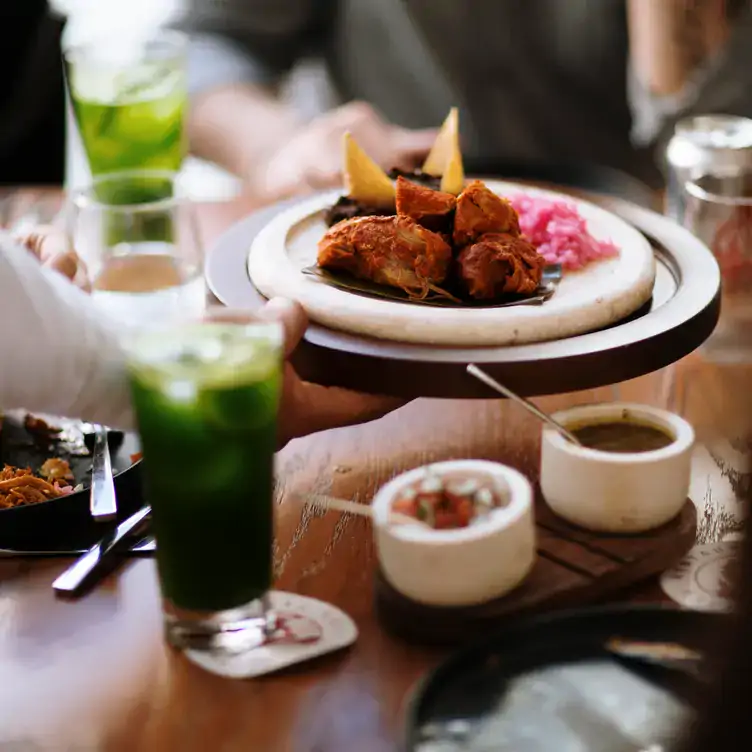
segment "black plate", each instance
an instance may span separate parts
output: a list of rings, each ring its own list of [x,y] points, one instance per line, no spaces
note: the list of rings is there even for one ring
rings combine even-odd
[[[30,467],[36,472],[48,457],[59,457],[68,461],[75,478],[75,483],[84,486],[81,491],[44,502],[0,510],[0,548],[42,548],[52,550],[88,546],[102,536],[106,528],[92,520],[89,511],[89,495],[91,464],[90,449],[93,441],[90,424],[38,415],[52,425],[63,429],[57,440],[46,442],[25,428],[23,412],[12,411],[5,414],[0,435],[0,462],[22,467]],[[139,463],[133,463],[130,456],[140,451],[138,437],[134,434],[110,431],[108,437],[119,505],[119,519],[138,508],[137,502],[121,504],[121,488],[132,487],[138,479],[132,478]]]
[[[442,729],[434,739],[450,738],[453,730],[457,749],[474,749],[467,740],[459,742],[468,729],[479,729],[491,720],[507,720],[516,733],[523,722],[519,705],[512,703],[509,690],[514,680],[540,670],[551,669],[544,682],[556,681],[555,676],[566,676],[559,671],[583,671],[613,671],[614,681],[635,677],[667,692],[688,708],[702,696],[702,688],[689,675],[661,667],[648,667],[613,657],[602,647],[611,636],[641,641],[674,642],[701,651],[710,645],[726,617],[718,614],[691,612],[660,606],[615,606],[566,612],[519,622],[488,640],[459,651],[421,682],[410,701],[407,716],[407,750],[430,749],[425,743],[427,729]],[[555,735],[541,744],[524,749],[559,752],[564,749],[561,735]],[[556,727],[556,723],[547,724],[545,703],[541,703],[539,717],[535,723],[538,730]],[[594,752],[613,749],[613,746],[591,747]],[[498,750],[511,749],[498,740]],[[456,721],[454,726],[446,726],[449,720]],[[603,721],[606,730],[612,723]],[[499,709],[505,700],[506,707]]]

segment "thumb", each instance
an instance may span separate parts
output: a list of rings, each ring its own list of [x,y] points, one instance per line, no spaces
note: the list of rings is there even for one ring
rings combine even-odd
[[[301,305],[295,301],[279,297],[271,299],[258,313],[258,317],[263,320],[280,322],[283,326],[285,339],[284,343],[285,357],[289,356],[295,349],[302,338],[308,325],[308,319],[305,311]]]

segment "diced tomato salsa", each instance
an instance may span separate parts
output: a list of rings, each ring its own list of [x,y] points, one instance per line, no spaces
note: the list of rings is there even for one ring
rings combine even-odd
[[[498,497],[489,487],[467,479],[443,482],[440,478],[431,478],[422,481],[406,489],[402,493],[392,504],[393,511],[416,519],[436,529],[453,529],[467,527],[477,518],[486,514],[492,509],[500,505]]]

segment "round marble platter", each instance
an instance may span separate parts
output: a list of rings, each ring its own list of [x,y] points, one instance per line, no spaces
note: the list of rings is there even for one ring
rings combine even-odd
[[[581,271],[566,272],[554,296],[540,306],[525,305],[499,308],[447,308],[378,299],[337,289],[303,273],[301,269],[316,264],[317,244],[327,229],[323,212],[337,199],[339,192],[325,193],[286,209],[270,221],[254,239],[248,257],[248,273],[253,284],[265,297],[283,296],[299,301],[313,321],[327,328],[384,340],[431,345],[458,346],[507,346],[562,339],[612,325],[633,313],[650,299],[655,281],[656,267],[652,248],[643,235],[618,216],[589,202],[559,193],[508,182],[486,180],[487,186],[500,195],[525,194],[573,203],[587,223],[589,232],[598,240],[611,240],[619,249],[619,256],[591,263]]]

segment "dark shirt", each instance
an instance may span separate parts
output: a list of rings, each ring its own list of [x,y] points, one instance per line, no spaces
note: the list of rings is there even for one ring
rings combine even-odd
[[[5,77],[0,88],[0,184],[61,184],[64,176],[65,132],[65,104],[60,42],[63,22],[49,13],[46,0],[6,0],[0,3],[0,27],[3,31],[3,40],[0,46],[0,69]]]
[[[746,9],[737,13],[725,52],[696,75],[680,96],[656,99],[636,79],[630,65],[625,0],[189,0],[184,26],[194,33],[189,72],[193,92],[240,81],[273,84],[302,56],[311,55],[323,59],[340,100],[366,99],[391,121],[410,128],[440,124],[450,106],[459,105],[464,152],[468,158],[500,161],[588,161],[619,168],[653,184],[660,183],[655,156],[677,119],[687,114],[720,111],[742,115],[752,115],[752,7],[748,2],[728,1]]]

